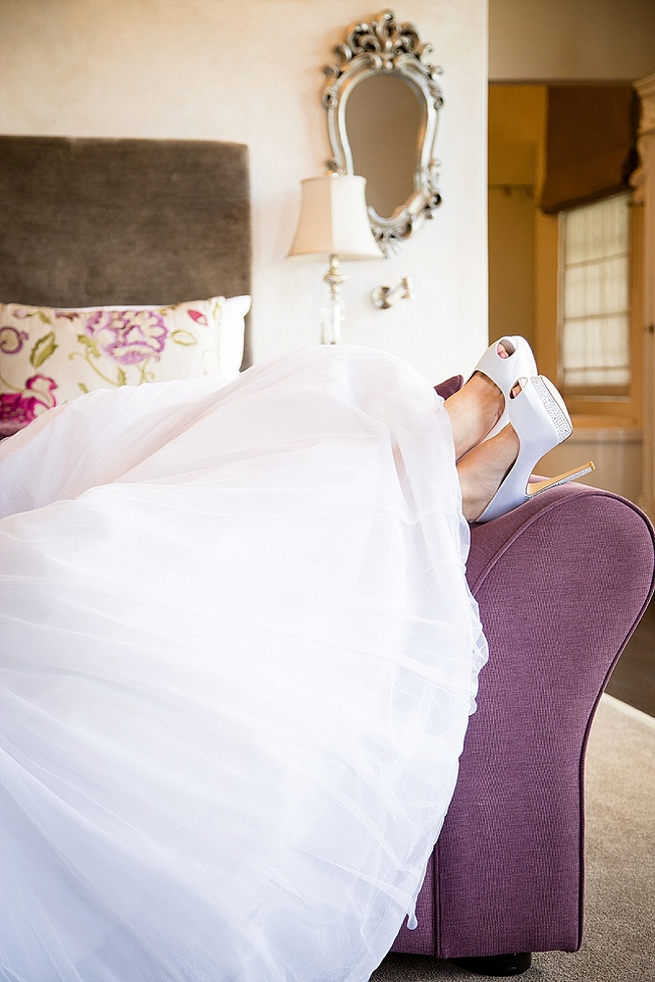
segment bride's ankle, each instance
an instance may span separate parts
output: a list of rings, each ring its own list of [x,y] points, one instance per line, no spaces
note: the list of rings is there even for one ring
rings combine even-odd
[[[517,458],[520,446],[518,436],[509,424],[500,431],[497,435],[473,448],[458,461],[457,467],[462,495],[462,508],[464,516],[468,521],[474,521],[483,513]]]

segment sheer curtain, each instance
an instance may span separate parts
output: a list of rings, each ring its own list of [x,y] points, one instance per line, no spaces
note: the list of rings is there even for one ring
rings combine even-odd
[[[560,247],[559,322],[561,381],[563,388],[588,389],[596,393],[610,390],[618,394],[630,384],[630,350],[629,269],[630,226],[629,191],[584,206],[560,212]]]

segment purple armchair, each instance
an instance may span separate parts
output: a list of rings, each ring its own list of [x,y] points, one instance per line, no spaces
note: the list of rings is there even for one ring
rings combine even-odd
[[[481,674],[478,707],[467,732],[455,794],[429,864],[417,905],[418,929],[402,928],[391,950],[459,960],[473,971],[496,975],[517,974],[530,966],[531,951],[578,950],[582,937],[584,869],[584,754],[594,711],[620,653],[652,596],[655,565],[654,532],[647,518],[633,504],[613,494],[574,483],[553,489],[489,524],[473,526],[467,578],[479,605],[491,656]]]

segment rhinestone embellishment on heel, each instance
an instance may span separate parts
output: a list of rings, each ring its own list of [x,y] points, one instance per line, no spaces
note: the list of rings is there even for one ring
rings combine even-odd
[[[548,387],[541,377],[536,377],[531,380],[532,385],[544,404],[551,419],[557,431],[560,443],[567,439],[572,433],[572,426],[570,420],[550,391]]]

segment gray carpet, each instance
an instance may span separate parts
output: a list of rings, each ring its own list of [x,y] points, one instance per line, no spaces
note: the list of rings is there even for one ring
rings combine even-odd
[[[618,982],[655,980],[655,719],[607,695],[602,698],[592,729],[587,754],[586,777],[586,888],[585,925],[582,949],[576,953],[534,953],[532,968],[520,977],[527,982]],[[370,982],[474,982],[485,977],[471,975],[451,963],[417,956],[389,955],[374,974]]]

